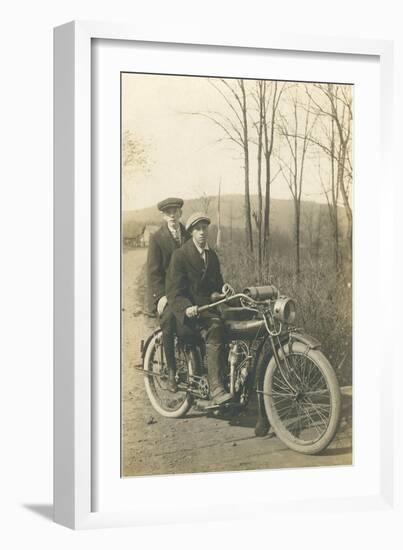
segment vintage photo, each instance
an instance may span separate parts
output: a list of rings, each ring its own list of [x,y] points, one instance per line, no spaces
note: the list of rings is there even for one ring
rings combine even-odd
[[[299,82],[219,77],[121,73],[121,476],[134,476],[346,465],[352,465],[352,410],[353,388],[352,338],[353,194],[353,86],[345,83]]]

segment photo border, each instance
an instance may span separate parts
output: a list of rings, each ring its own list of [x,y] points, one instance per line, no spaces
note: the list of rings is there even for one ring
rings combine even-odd
[[[54,336],[54,513],[55,521],[72,528],[81,528],[139,524],[139,518],[130,510],[108,514],[91,512],[93,464],[91,458],[91,447],[93,419],[91,413],[93,404],[91,366],[94,353],[91,347],[91,315],[94,292],[91,269],[92,248],[91,241],[91,39],[108,39],[245,48],[279,49],[291,51],[357,54],[378,56],[380,61],[381,101],[381,145],[380,152],[385,169],[385,181],[392,182],[392,153],[393,77],[393,42],[387,41],[272,34],[268,37],[254,37],[253,41],[237,36],[218,40],[204,31],[202,37],[187,36],[185,30],[159,37],[158,41],[147,33],[129,25],[83,22],[72,22],[55,29],[54,42],[54,129],[55,133],[54,160],[55,257],[54,264],[55,331]],[[382,422],[381,487],[379,496],[326,502],[329,511],[339,509],[381,510],[393,506],[394,486],[393,420],[395,412],[390,394],[390,383],[396,358],[391,345],[385,352],[385,361],[380,388]],[[390,229],[390,209],[393,204],[394,192],[393,185],[385,186],[385,198],[381,206],[382,234]],[[394,243],[392,239],[389,245],[380,251],[389,266],[393,257]],[[323,500],[303,504],[314,513],[323,506]],[[286,507],[289,513],[295,508],[291,502]],[[153,523],[152,517],[147,521],[141,518],[140,523]],[[393,286],[393,275],[386,277]]]

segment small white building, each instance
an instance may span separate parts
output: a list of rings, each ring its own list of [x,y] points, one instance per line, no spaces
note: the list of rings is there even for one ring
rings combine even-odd
[[[142,234],[140,238],[140,242],[139,246],[146,247],[149,245],[150,236],[154,233],[159,229],[158,225],[147,224],[149,225],[146,225]]]

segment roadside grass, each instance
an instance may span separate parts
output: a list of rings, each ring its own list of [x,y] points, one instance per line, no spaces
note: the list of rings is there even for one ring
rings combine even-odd
[[[255,257],[246,253],[243,246],[235,245],[224,248],[219,252],[224,279],[238,292],[251,285],[274,284],[280,291],[282,295],[286,295],[296,300],[297,310],[296,324],[321,342],[323,351],[335,369],[341,385],[352,385],[352,300],[351,267],[349,266],[337,274],[330,258],[324,255],[314,261],[307,257],[302,259],[300,276],[296,278],[294,261],[291,254],[273,253],[270,258],[270,269],[263,265],[261,273]]]

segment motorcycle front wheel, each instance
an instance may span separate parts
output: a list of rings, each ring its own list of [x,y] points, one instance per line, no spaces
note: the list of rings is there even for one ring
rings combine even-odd
[[[332,366],[320,350],[308,348],[304,343],[294,342],[290,350],[288,344],[278,351],[280,365],[271,357],[264,375],[263,388],[264,403],[269,420],[276,435],[286,446],[295,451],[305,454],[317,454],[324,450],[332,441],[336,433],[339,423],[341,408],[341,396],[338,382]]]
[[[143,362],[143,368],[145,372],[144,381],[147,394],[151,404],[156,411],[164,417],[173,418],[178,418],[184,416],[192,406],[192,397],[188,392],[189,378],[193,373],[193,363],[186,355],[184,351],[176,345],[175,347],[176,363],[176,376],[178,388],[177,392],[173,393],[168,390],[168,371],[162,341],[162,332],[160,331],[154,335],[146,349]]]

